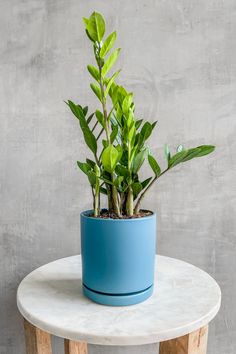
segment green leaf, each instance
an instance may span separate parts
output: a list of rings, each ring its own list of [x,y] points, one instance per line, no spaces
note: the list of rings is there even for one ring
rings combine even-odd
[[[94,41],[102,42],[101,41],[105,32],[105,23],[104,19],[102,15],[96,12],[93,12],[89,19],[83,18],[89,37]]]
[[[128,169],[124,166],[120,164],[119,163],[116,167],[115,172],[116,170],[117,175],[121,175],[125,178],[129,177],[129,173]]]
[[[100,51],[100,55],[103,59],[106,55],[110,50],[113,46],[116,39],[117,34],[118,33],[114,32],[110,34],[107,38],[103,44],[101,49]]]
[[[97,68],[91,65],[88,65],[87,68],[92,77],[97,81],[99,81],[100,76],[99,71]]]
[[[110,138],[111,143],[112,145],[115,140],[117,136],[118,132],[118,127],[119,126],[115,125],[112,130],[110,137]]]
[[[139,182],[133,182],[131,186],[134,194],[134,198],[136,198],[138,194],[142,191],[143,188],[141,183]]]
[[[118,189],[120,187],[122,182],[124,178],[123,176],[119,176],[115,179],[114,184]]]
[[[104,168],[107,172],[112,173],[114,170],[119,160],[119,152],[113,145],[109,145],[109,146],[105,148],[102,154],[101,160]]]
[[[137,120],[135,124],[136,128],[137,131],[140,127],[143,121],[143,119],[139,119],[141,120]]]
[[[85,31],[89,39],[93,42],[94,42],[94,40],[90,35],[87,29]]]
[[[87,27],[89,23],[89,19],[88,19],[84,17],[83,16],[83,20],[86,27]]]
[[[116,78],[119,74],[121,70],[121,69],[119,70],[113,74],[111,78],[109,80],[106,87],[105,93],[105,97],[107,96],[111,87],[111,86]]]
[[[103,187],[100,187],[100,192],[103,194],[107,195],[107,189]]]
[[[154,129],[158,121],[156,121],[152,123],[152,131]]]
[[[83,109],[79,105],[75,105],[72,101],[68,100],[68,104],[70,108],[74,115],[78,118],[80,122],[80,126],[82,130],[84,137],[86,143],[91,150],[94,154],[97,152],[97,142],[95,137],[89,127],[84,115]]]
[[[107,184],[112,185],[114,185],[112,181],[102,175],[100,178],[102,180]]]
[[[165,156],[168,163],[169,163],[169,161],[171,157],[170,150],[169,151],[169,146],[166,144],[165,143],[164,152]]]
[[[73,102],[69,100],[66,103],[70,108],[72,112],[79,120],[84,119],[85,119],[83,111],[81,107],[82,106],[77,105]]]
[[[183,162],[185,162],[194,158],[201,157],[206,155],[209,154],[215,150],[215,146],[209,145],[203,145],[201,146],[187,150],[188,152],[187,156],[184,158]]]
[[[97,150],[97,142],[95,137],[92,132],[91,132],[89,128],[85,127],[82,128],[82,129],[84,136],[85,141],[87,145],[94,154],[96,154]]]
[[[149,183],[152,179],[152,177],[150,177],[146,179],[142,182],[141,181],[142,187],[143,190]]]
[[[105,127],[104,118],[103,113],[98,110],[96,110],[95,114],[98,121],[102,126],[104,129]]]
[[[146,149],[141,151],[134,157],[133,161],[132,172],[136,174],[138,172],[142,165],[145,159],[147,153]]]
[[[108,147],[109,144],[108,141],[103,139],[102,142],[104,148]]]
[[[127,95],[123,101],[122,106],[122,111],[126,114],[130,113],[129,112],[129,110],[131,106],[133,98],[133,94],[131,93]]]
[[[200,150],[197,156],[197,157],[201,157],[206,155],[209,154],[215,150],[215,146],[211,145],[204,145],[196,147]]]
[[[184,158],[187,156],[188,152],[189,151],[186,150],[179,152],[172,156],[169,160],[168,167],[171,168],[175,166],[184,161]]]
[[[135,135],[136,130],[135,128],[135,124],[133,121],[133,123],[129,128],[127,136],[128,140],[132,143],[134,142],[132,140]]]
[[[108,72],[112,67],[115,63],[118,57],[120,50],[120,48],[117,49],[109,56],[104,65],[102,69],[102,76],[105,77]]]
[[[96,179],[97,181],[96,175],[93,171],[89,171],[87,175],[88,175],[88,178],[91,185],[93,188],[96,184]]]
[[[95,169],[94,168],[96,164],[95,162],[87,158],[86,157],[86,161],[88,165],[89,165],[91,169]]]
[[[145,142],[148,139],[151,134],[152,130],[152,126],[149,122],[145,122],[145,123],[142,128],[140,132],[140,133],[144,138]]]
[[[92,113],[87,119],[87,123],[88,125],[91,121],[94,115],[94,113]]]
[[[154,157],[152,155],[148,155],[148,160],[149,164],[153,171],[155,175],[155,176],[159,176],[161,173],[161,169]]]
[[[77,164],[78,166],[81,170],[83,172],[87,175],[88,175],[88,173],[91,169],[91,167],[86,163],[82,163],[84,162],[77,161]]]
[[[91,83],[90,86],[93,91],[100,101],[102,100],[101,90],[100,90],[99,86],[93,83]]]
[[[83,110],[84,116],[86,116],[88,111],[88,106],[86,106],[81,110]]]

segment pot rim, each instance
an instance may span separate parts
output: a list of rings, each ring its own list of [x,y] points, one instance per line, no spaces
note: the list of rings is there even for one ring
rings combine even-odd
[[[89,210],[81,211],[80,216],[86,219],[90,219],[95,220],[99,222],[103,221],[110,222],[136,222],[152,218],[156,218],[156,213],[150,210],[146,209],[142,209],[143,211],[147,211],[152,213],[151,215],[135,218],[113,218],[100,218],[87,215],[94,211],[91,209]],[[103,209],[101,210],[105,210],[107,209]]]

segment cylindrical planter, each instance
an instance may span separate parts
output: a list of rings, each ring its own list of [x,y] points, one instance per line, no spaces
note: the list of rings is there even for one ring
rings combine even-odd
[[[135,304],[143,301],[151,295],[153,290],[154,272],[156,233],[156,214],[144,217],[128,219],[111,219],[90,217],[92,211],[86,211],[81,213],[81,247],[83,276],[83,289],[84,295],[94,301],[105,305],[122,306]]]

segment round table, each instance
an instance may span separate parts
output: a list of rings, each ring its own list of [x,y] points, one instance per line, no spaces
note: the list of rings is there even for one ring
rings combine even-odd
[[[87,343],[103,345],[117,345],[122,346],[147,344],[160,342],[160,354],[205,354],[207,345],[207,334],[208,324],[215,316],[220,308],[221,296],[220,288],[212,277],[200,269],[188,263],[175,259],[157,255],[156,260],[155,286],[153,295],[143,303],[125,307],[113,307],[100,305],[92,302],[83,296],[81,281],[81,256],[74,256],[57,260],[35,270],[23,279],[18,289],[17,296],[17,305],[24,319],[27,354],[51,354],[51,334],[65,339],[65,353],[70,354],[87,354]]]

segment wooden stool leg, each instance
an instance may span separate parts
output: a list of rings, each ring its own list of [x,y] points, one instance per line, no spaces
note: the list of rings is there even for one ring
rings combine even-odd
[[[207,344],[208,330],[208,326],[206,326],[196,331],[184,336],[171,340],[165,341],[160,343],[160,347],[159,354],[206,354],[207,352]]]
[[[26,320],[24,319],[25,338],[26,346],[26,353],[29,354],[52,354],[51,341],[51,337],[49,333],[45,332],[34,326]]]
[[[65,354],[88,354],[87,343],[83,342],[78,342],[66,339],[64,341]]]

